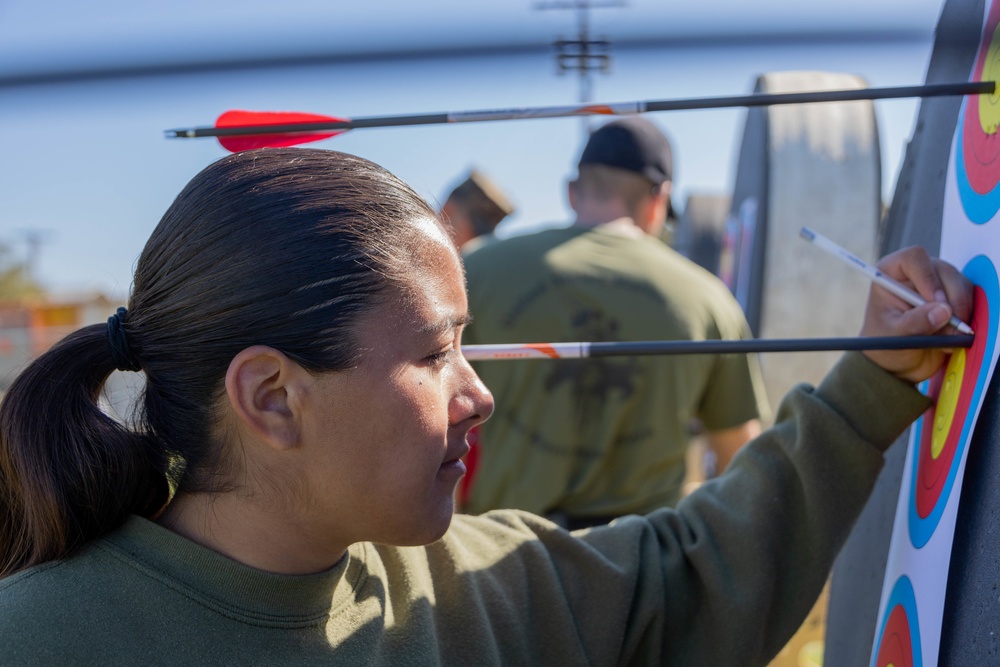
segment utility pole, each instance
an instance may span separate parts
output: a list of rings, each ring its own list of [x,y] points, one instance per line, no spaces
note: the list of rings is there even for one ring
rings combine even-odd
[[[36,279],[36,275],[38,262],[42,245],[50,239],[52,234],[50,230],[44,229],[24,228],[17,231],[18,235],[22,237],[26,243],[27,247],[25,259],[23,264],[25,277],[32,281]]]
[[[541,10],[576,10],[577,34],[576,39],[558,39],[552,43],[556,50],[556,62],[559,75],[574,71],[578,73],[580,87],[579,102],[586,103],[591,102],[593,88],[592,73],[596,71],[607,74],[611,67],[610,41],[604,38],[595,39],[590,36],[590,10],[600,8],[620,8],[625,6],[625,0],[544,0],[535,3],[535,8]],[[584,116],[582,120],[585,137],[589,136],[590,118]]]

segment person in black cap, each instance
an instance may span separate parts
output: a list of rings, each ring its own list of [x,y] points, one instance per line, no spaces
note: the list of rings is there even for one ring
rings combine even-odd
[[[591,173],[590,165],[610,167],[641,175],[658,187],[665,197],[666,208],[662,217],[657,214],[655,225],[659,230],[655,236],[662,235],[662,223],[676,218],[670,195],[673,171],[673,153],[668,138],[651,123],[641,118],[633,118],[608,123],[592,135],[579,161],[579,165],[589,165],[581,173]]]
[[[500,222],[515,211],[515,207],[497,185],[478,170],[473,169],[465,180],[452,190],[441,209],[441,217],[450,226],[455,245],[464,252],[468,252],[495,239],[493,235],[495,229]]]
[[[536,361],[482,362],[476,368],[496,397],[496,416],[481,427],[479,458],[464,501],[465,511],[479,513],[496,508],[519,508],[555,518],[570,528],[603,523],[623,514],[640,514],[677,503],[681,495],[691,423],[700,421],[721,471],[739,448],[758,433],[769,412],[755,358],[740,355],[719,356],[627,357],[541,363]],[[674,164],[670,142],[655,125],[639,117],[606,123],[592,134],[580,157],[577,178],[569,183],[569,202],[577,216],[572,226],[504,240],[466,256],[470,306],[476,317],[465,338],[470,343],[740,338],[751,335],[742,311],[720,280],[658,241],[668,211]]]

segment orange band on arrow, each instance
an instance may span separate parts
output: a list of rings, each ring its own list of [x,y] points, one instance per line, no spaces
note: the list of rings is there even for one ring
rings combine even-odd
[[[592,105],[581,107],[576,113],[585,114],[613,115],[617,115],[615,111],[610,106],[604,105]]]
[[[558,359],[562,357],[551,345],[545,344],[526,344],[524,347],[537,351],[553,359]]]

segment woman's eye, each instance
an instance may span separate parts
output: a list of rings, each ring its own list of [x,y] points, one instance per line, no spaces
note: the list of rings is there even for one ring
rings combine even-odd
[[[440,351],[432,354],[427,357],[426,356],[426,360],[433,364],[437,364],[444,363],[450,356],[454,350],[450,347],[449,349]]]

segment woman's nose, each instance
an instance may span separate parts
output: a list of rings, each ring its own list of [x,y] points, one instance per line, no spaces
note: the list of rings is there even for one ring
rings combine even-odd
[[[483,422],[493,413],[495,405],[492,394],[469,364],[463,358],[460,363],[463,367],[461,384],[455,400],[452,401],[452,413],[449,418],[453,426],[469,420],[473,420],[470,427]]]

